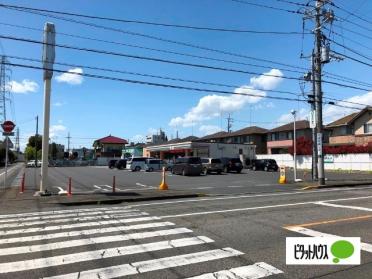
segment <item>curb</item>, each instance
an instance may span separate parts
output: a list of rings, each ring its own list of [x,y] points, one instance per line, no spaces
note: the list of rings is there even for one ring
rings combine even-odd
[[[367,181],[369,182],[364,182],[346,183],[342,184],[318,185],[314,185],[306,186],[300,190],[306,190],[319,189],[334,188],[351,187],[370,185],[372,186],[372,181]]]
[[[156,196],[158,197],[153,196],[149,197],[123,198],[116,198],[97,200],[99,199],[89,199],[78,201],[70,201],[66,200],[62,201],[53,201],[47,202],[45,203],[54,204],[58,204],[68,206],[86,205],[103,204],[116,204],[124,202],[129,202],[127,203],[136,202],[162,200],[172,199],[191,198],[203,197],[206,194],[177,194],[179,195],[165,196]]]

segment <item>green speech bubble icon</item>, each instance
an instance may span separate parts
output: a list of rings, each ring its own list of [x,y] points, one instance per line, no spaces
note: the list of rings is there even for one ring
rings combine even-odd
[[[348,241],[344,240],[339,240],[332,244],[331,248],[331,252],[334,257],[335,257],[333,260],[334,263],[339,263],[340,259],[344,259],[348,258],[353,255],[354,251],[354,247],[353,244]]]

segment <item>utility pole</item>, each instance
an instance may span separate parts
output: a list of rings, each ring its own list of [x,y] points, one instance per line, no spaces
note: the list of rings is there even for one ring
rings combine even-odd
[[[322,29],[322,21],[321,23],[322,10],[326,0],[319,0],[315,2],[315,9],[316,13],[315,18],[316,25],[314,30],[315,36],[314,66],[315,95],[316,124],[317,140],[318,171],[318,179],[319,185],[325,185],[324,163],[323,148],[323,129],[322,106],[322,80],[321,82],[322,74],[322,43],[323,37],[321,29]]]
[[[15,149],[17,153],[18,155],[20,151],[20,144],[19,139],[20,141],[19,136],[19,128],[17,128],[16,132],[16,136]]]
[[[38,152],[37,147],[38,130],[38,114],[36,117],[36,126],[35,141],[35,170],[36,170],[38,162],[37,153]]]
[[[67,138],[68,139],[67,150],[68,154],[70,151],[70,140],[71,138],[70,133],[69,131]]]
[[[312,126],[312,143],[313,141],[312,150],[312,180],[314,181],[318,180],[318,171],[317,167],[318,163],[317,140],[317,138],[316,123],[315,126]],[[311,114],[312,119],[310,119],[310,123],[315,124],[312,122],[316,122],[315,107],[315,78],[314,80],[315,72],[314,62],[315,58],[314,53],[313,51],[311,58],[312,58],[312,69],[311,73],[312,81],[312,94],[308,95],[310,104],[311,104]]]
[[[53,74],[53,65],[55,58],[55,27],[53,23],[47,22],[44,27],[43,50],[43,59],[44,79],[44,103],[43,126],[42,151],[41,181],[40,186],[40,194],[45,190],[46,193],[46,188],[48,184],[48,168],[49,162],[48,158],[49,150],[49,135],[50,113],[50,105],[51,85],[51,81]]]
[[[233,119],[231,118],[231,114],[229,114],[227,120],[227,129],[228,133],[231,133],[232,131],[232,127]]]

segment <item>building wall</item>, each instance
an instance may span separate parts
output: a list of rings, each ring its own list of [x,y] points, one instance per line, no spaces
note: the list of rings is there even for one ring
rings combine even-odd
[[[353,170],[368,171],[372,171],[372,154],[341,154],[337,155],[325,155],[325,170]],[[293,156],[289,154],[276,154],[272,155],[257,155],[257,159],[272,159],[276,160],[279,166],[293,167],[294,163]],[[312,164],[311,159],[312,161],[311,155],[297,155],[296,158],[297,158],[296,162],[299,169],[311,169]]]
[[[224,157],[232,157],[239,158],[240,152],[246,158],[251,158],[251,159],[255,157],[255,146],[253,145],[239,144],[231,144],[215,143],[211,143],[210,147],[209,148],[209,157],[219,158]]]
[[[355,131],[355,135],[360,135],[364,134],[364,124],[369,123],[367,124],[372,124],[372,112],[368,111],[367,112],[362,115],[362,116],[355,120],[355,125],[354,123]]]
[[[367,145],[371,143],[372,143],[372,135],[356,135],[355,138],[355,144],[358,145],[363,145],[361,146]]]
[[[355,136],[351,135],[347,135],[345,136],[333,136],[329,138],[329,143],[332,144],[354,144],[355,142]]]

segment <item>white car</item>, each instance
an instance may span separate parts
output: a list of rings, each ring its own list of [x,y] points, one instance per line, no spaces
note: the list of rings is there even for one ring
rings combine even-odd
[[[27,168],[30,167],[36,167],[35,162],[35,160],[31,160],[27,162],[26,166]],[[38,160],[37,162],[37,166],[40,167],[41,167],[42,163],[42,161]]]
[[[127,161],[126,169],[133,171],[138,171],[145,170],[145,168],[146,160],[151,158],[143,157],[133,157]]]

